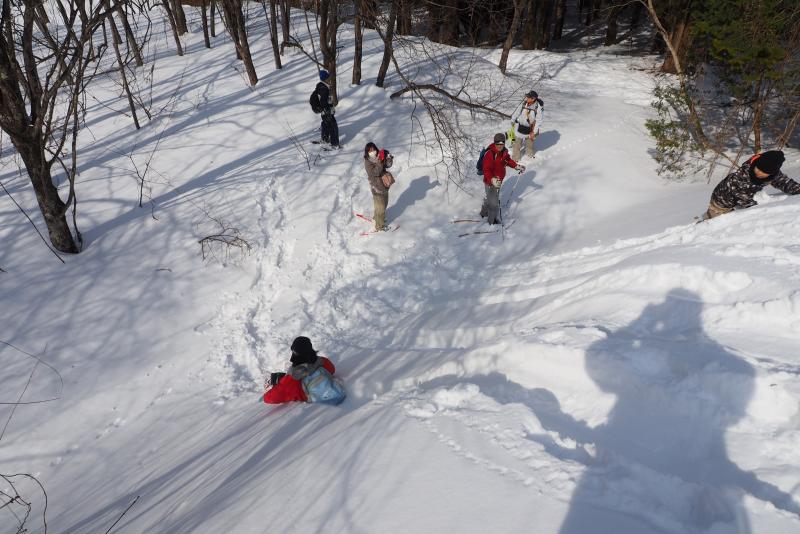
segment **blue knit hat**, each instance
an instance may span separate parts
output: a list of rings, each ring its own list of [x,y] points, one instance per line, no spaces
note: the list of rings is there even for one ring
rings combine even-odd
[[[319,77],[321,81],[323,81],[329,78],[329,74],[327,70],[322,69],[322,70],[319,71]]]

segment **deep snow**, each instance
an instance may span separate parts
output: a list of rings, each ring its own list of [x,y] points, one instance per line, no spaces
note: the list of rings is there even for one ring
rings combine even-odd
[[[156,58],[153,89],[156,118],[140,131],[107,107],[94,107],[82,137],[79,223],[88,242],[85,252],[57,263],[7,197],[0,206],[0,290],[3,312],[0,339],[41,357],[61,375],[8,346],[0,346],[0,402],[15,402],[33,373],[23,401],[60,397],[57,401],[18,407],[0,442],[0,473],[34,473],[46,488],[48,532],[104,532],[138,496],[114,532],[456,532],[787,533],[800,530],[799,428],[800,249],[793,229],[800,202],[772,191],[759,195],[760,206],[694,226],[717,179],[667,183],[656,176],[643,123],[649,112],[651,75],[640,69],[654,60],[594,52],[512,52],[507,86],[499,86],[495,51],[483,52],[471,63],[476,93],[489,87],[507,96],[533,76],[546,103],[547,121],[527,173],[510,176],[502,196],[506,219],[515,221],[504,233],[457,237],[469,223],[451,224],[451,219],[477,216],[482,186],[477,177],[460,192],[435,167],[436,155],[422,139],[410,99],[388,100],[401,82],[392,74],[386,91],[371,85],[383,49],[373,33],[365,47],[364,83],[356,88],[340,82],[339,124],[344,150],[320,153],[310,142],[318,125],[305,100],[316,82],[314,65],[290,48],[282,71],[274,71],[267,39],[252,39],[260,84],[249,90],[224,35],[207,51],[195,21],[184,58],[173,57],[167,34],[158,32],[147,53]],[[270,407],[258,403],[264,374],[284,367],[291,339],[302,333],[335,362],[351,393],[340,408],[301,405]],[[359,237],[368,226],[352,214],[372,210],[360,152],[370,139],[393,150],[396,178],[387,215],[402,226],[393,234]],[[208,215],[236,226],[254,247],[250,256],[202,262],[197,240],[218,228]],[[5,153],[2,181],[30,213],[38,215],[32,193]],[[458,119],[479,146],[507,124],[464,112]],[[131,157],[141,169],[154,150],[146,207],[140,208]],[[113,83],[96,84],[92,95],[112,109],[126,109]],[[41,492],[16,479],[35,507],[31,530],[41,530]],[[0,533],[17,531],[9,506],[0,512]],[[299,135],[314,162],[311,171],[289,137]],[[469,52],[439,48],[464,65],[474,60]],[[800,176],[796,152],[783,168],[791,176]],[[341,58],[340,80],[350,80],[350,55]],[[267,35],[254,7],[254,35]],[[294,27],[302,37],[305,25],[297,14]]]

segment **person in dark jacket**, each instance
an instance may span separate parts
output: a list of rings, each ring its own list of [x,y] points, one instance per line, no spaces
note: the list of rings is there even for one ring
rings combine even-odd
[[[339,138],[338,125],[335,116],[335,110],[329,84],[328,85],[329,73],[324,69],[319,71],[319,76],[320,80],[317,84],[314,91],[311,96],[312,107],[316,113],[321,113],[321,138],[323,143],[330,143],[331,147],[339,148]]]
[[[385,215],[388,202],[389,188],[394,179],[387,170],[392,164],[393,158],[389,152],[385,149],[379,150],[375,143],[370,142],[366,144],[364,151],[364,164],[373,198],[373,218],[376,231],[382,231],[387,229],[385,222]]]
[[[271,373],[265,387],[266,391],[263,397],[264,404],[277,404],[296,401],[307,403],[308,399],[302,385],[302,380],[318,367],[323,366],[332,376],[335,372],[335,366],[329,359],[318,355],[308,337],[300,336],[295,339],[291,346],[292,353],[290,358],[291,366],[287,373]]]
[[[748,160],[736,171],[725,177],[715,188],[711,196],[709,206],[704,218],[709,219],[737,209],[744,209],[758,204],[753,199],[755,194],[768,185],[772,186],[787,194],[792,195],[800,194],[800,183],[789,178],[779,170],[785,160],[783,152],[778,150],[773,150],[754,155]]]
[[[500,224],[500,204],[499,195],[501,186],[506,174],[506,166],[517,169],[521,173],[525,171],[525,166],[517,163],[510,156],[505,146],[506,136],[502,133],[497,133],[494,137],[494,143],[488,147],[483,157],[482,165],[483,173],[483,180],[485,187],[485,196],[480,213],[481,217],[486,217],[489,224]]]

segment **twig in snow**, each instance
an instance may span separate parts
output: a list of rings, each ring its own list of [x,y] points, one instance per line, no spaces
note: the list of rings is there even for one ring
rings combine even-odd
[[[105,534],[109,534],[114,527],[122,518],[133,506],[138,500],[141,497],[137,495],[136,497],[128,507],[124,510],[120,516],[111,526],[106,532]]]
[[[43,534],[47,533],[46,513],[48,502],[47,494],[41,482],[35,477],[27,473],[20,473],[7,475],[0,473],[0,478],[5,481],[9,490],[14,494],[8,493],[4,490],[0,490],[0,510],[7,507],[18,523],[17,533],[22,533],[29,532],[29,528],[25,526],[31,514],[32,506],[31,501],[26,501],[17,490],[11,479],[15,477],[24,477],[33,481],[38,485],[42,492],[44,497],[44,504],[42,512]],[[22,518],[19,517],[11,505],[22,507],[25,511]],[[6,498],[6,502],[1,501]]]

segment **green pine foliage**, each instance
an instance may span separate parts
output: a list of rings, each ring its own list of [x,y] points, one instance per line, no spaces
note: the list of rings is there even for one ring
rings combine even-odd
[[[656,142],[656,147],[653,154],[654,158],[659,165],[658,174],[670,178],[677,178],[682,177],[688,154],[700,150],[689,130],[689,123],[685,118],[688,114],[688,103],[678,87],[663,85],[659,85],[654,90],[654,100],[651,105],[657,113],[657,118],[646,120],[645,125],[649,132]]]
[[[797,0],[704,0],[695,16],[695,31],[699,40],[697,44],[705,48],[711,60],[724,67],[728,74],[728,79],[739,89],[747,89],[764,77],[777,80],[785,76],[784,63],[788,58],[790,46],[789,41],[795,39],[800,17],[800,11]]]

